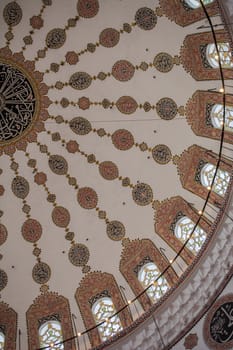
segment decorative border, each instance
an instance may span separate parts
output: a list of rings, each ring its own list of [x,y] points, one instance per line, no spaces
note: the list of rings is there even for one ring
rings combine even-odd
[[[0,302],[0,323],[1,327],[4,327],[5,342],[4,349],[8,350],[6,349],[16,350],[16,346],[17,328],[17,314],[13,309],[9,307],[9,305],[3,302]]]
[[[181,0],[177,1],[171,0],[160,0],[160,6],[162,10],[166,17],[168,17],[171,21],[175,21],[175,23],[183,27],[204,19],[206,16],[201,7],[196,9],[186,8],[182,2]],[[217,1],[215,1],[215,2],[206,6],[209,14],[211,16],[218,14],[219,10]]]
[[[96,325],[92,312],[91,307],[91,303],[95,297],[97,295],[108,292],[117,311],[123,308],[125,304],[119,288],[115,279],[112,274],[95,271],[96,272],[91,272],[84,276],[80,283],[80,285],[77,289],[75,294],[75,298],[81,314],[84,323],[87,330],[93,327],[95,328],[88,332],[89,339],[92,346],[96,346],[100,344],[101,340]],[[126,307],[119,315],[123,328],[127,328],[132,322],[132,319],[129,311]]]
[[[185,108],[186,114],[186,118],[188,123],[191,127],[192,130],[196,135],[220,140],[222,132],[221,129],[218,129],[208,124],[207,126],[207,109],[208,105],[213,104],[223,104],[223,94],[218,92],[203,91],[197,90],[193,95],[188,101]],[[233,133],[225,129],[224,134],[224,141],[233,144]],[[233,106],[233,95],[227,93],[226,98],[226,105]],[[195,118],[198,114],[199,118]]]
[[[153,261],[161,272],[165,270],[168,267],[169,263],[162,255],[153,243],[153,242],[148,239],[144,239],[140,240],[138,239],[127,243],[124,248],[121,255],[121,261],[120,259],[119,269],[136,296],[143,292],[143,288],[140,283],[134,270],[146,257],[149,257],[151,261]],[[171,266],[165,274],[165,278],[166,278],[170,286],[173,286],[178,280],[177,276],[175,272]],[[146,293],[145,293],[138,299],[144,310],[148,310],[151,306],[150,300]],[[134,253],[137,252],[137,254]]]
[[[63,336],[63,339],[68,339],[74,336],[73,332],[71,316],[69,304],[68,300],[64,297],[54,292],[46,292],[35,299],[33,303],[29,308],[26,313],[28,336],[28,349],[32,350],[36,349],[40,347],[39,340],[38,329],[40,320],[45,317],[54,316],[55,314],[59,317],[61,324]],[[64,350],[72,350],[75,348],[75,344],[74,340],[64,343]]]
[[[185,70],[192,75],[193,78],[197,80],[220,80],[221,78],[220,74],[219,69],[209,68],[208,69],[204,67],[201,51],[200,49],[201,45],[209,44],[214,42],[212,32],[202,32],[202,33],[187,35],[184,41],[180,52],[181,62]],[[223,30],[215,31],[216,37],[218,42],[229,42],[229,37],[228,33]],[[223,69],[223,74],[225,79],[232,79],[233,76],[232,69]]]
[[[171,229],[171,225],[172,225],[178,213],[182,212],[186,216],[190,218],[193,222],[197,222],[200,216],[195,209],[189,203],[179,196],[177,196],[167,199],[156,205],[155,218],[155,232],[159,235],[166,241],[173,250],[178,253],[182,248],[183,244],[174,234]],[[188,265],[193,261],[195,257],[189,249],[185,247],[183,251],[181,252],[181,256]],[[204,218],[199,221],[199,225],[208,235],[210,232],[211,224],[208,219]]]
[[[218,155],[211,151],[197,145],[191,145],[188,149],[184,151],[176,162],[177,164],[177,168],[181,183],[184,188],[199,196],[205,200],[209,192],[210,191],[194,179],[201,161],[208,162],[216,166],[218,161]],[[209,202],[220,208],[224,202],[224,197],[220,196],[213,191],[211,191],[209,198]],[[220,170],[226,171],[230,174],[232,173],[232,169],[233,163],[226,158],[222,157],[219,166]]]

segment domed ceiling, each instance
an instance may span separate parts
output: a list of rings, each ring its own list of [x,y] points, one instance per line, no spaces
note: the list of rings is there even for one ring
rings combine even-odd
[[[92,294],[113,288],[107,295],[111,297],[122,290],[116,310],[127,300],[133,300],[143,289],[127,273],[132,259],[139,268],[143,263],[154,262],[159,268],[160,272],[170,264],[169,289],[176,285],[180,276],[193,261],[195,255],[185,247],[180,257],[173,259],[181,252],[183,243],[171,234],[170,226],[189,213],[194,223],[201,217],[200,228],[213,233],[212,225],[224,200],[210,204],[203,216],[201,212],[209,193],[184,184],[193,168],[192,162],[198,154],[211,154],[205,164],[219,153],[220,141],[217,133],[211,138],[193,132],[190,120],[196,101],[193,95],[204,96],[206,92],[219,96],[220,78],[194,79],[182,53],[185,38],[189,35],[203,32],[197,26],[208,25],[206,18],[183,27],[168,18],[165,10],[158,1],[122,0],[78,0],[10,1],[4,0],[0,3],[1,22],[0,39],[0,88],[1,216],[1,301],[8,304],[17,314],[23,349],[27,347],[27,332],[31,328],[30,318],[36,317],[30,310],[37,297],[49,295],[53,292],[67,299],[78,332],[82,332],[94,323],[85,319],[87,306],[93,305]],[[181,208],[175,222],[170,216],[176,207]],[[140,312],[147,309],[142,300],[138,307]],[[112,277],[101,287],[102,276]],[[201,112],[200,107],[194,118],[199,119]],[[192,46],[186,47],[192,58]],[[93,340],[90,345],[96,345],[99,340]],[[224,170],[230,172],[228,162]],[[195,176],[200,165],[197,161]],[[165,233],[161,227],[168,227]]]

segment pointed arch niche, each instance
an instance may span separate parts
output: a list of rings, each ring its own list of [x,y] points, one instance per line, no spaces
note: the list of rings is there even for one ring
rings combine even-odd
[[[165,16],[179,25],[184,27],[195,22],[199,21],[204,18],[206,18],[206,16],[201,6],[196,8],[192,8],[189,4],[189,2],[185,0],[176,1],[172,0],[160,0],[160,6]],[[215,15],[219,13],[219,10],[218,5],[216,0],[215,0],[207,5],[206,6],[209,15],[211,16]]]
[[[214,68],[211,66],[207,58],[210,46],[209,45],[214,43],[213,36],[211,32],[204,32],[199,34],[193,34],[186,36],[180,53],[181,59],[182,64],[185,70],[192,75],[194,79],[199,80],[220,80],[221,76],[220,75],[219,67],[218,66]],[[222,44],[226,43],[228,45],[230,39],[228,33],[223,30],[215,31],[217,42]],[[225,79],[233,79],[233,73],[232,69],[224,68],[223,64],[223,73]],[[229,55],[231,55],[231,51],[229,51]],[[233,63],[233,59],[231,56],[231,60]],[[226,55],[226,52],[223,54]]]
[[[44,341],[47,341],[46,330],[48,325],[54,329],[54,333],[56,333],[57,341],[70,338],[74,336],[72,325],[69,303],[66,298],[54,292],[46,292],[35,299],[33,303],[29,308],[26,313],[27,324],[28,332],[28,349],[33,350],[41,347],[43,339],[41,338],[40,329],[45,334]],[[75,345],[74,340],[64,343],[63,350],[71,350],[75,349]],[[46,343],[42,346],[47,346]]]
[[[77,289],[75,295],[76,301],[80,310],[81,315],[86,328],[87,329],[94,327],[104,319],[107,317],[112,325],[114,330],[114,334],[110,334],[107,325],[103,323],[103,327],[95,328],[91,331],[88,332],[89,338],[92,346],[96,346],[105,340],[105,336],[108,338],[115,334],[123,328],[127,327],[132,321],[130,314],[127,308],[111,319],[109,316],[124,307],[125,303],[122,296],[119,288],[115,279],[111,274],[99,272],[90,272],[81,280],[80,285]],[[107,312],[107,315],[102,317],[101,312],[103,316],[102,304]],[[105,327],[105,330],[101,329]]]
[[[181,249],[184,243],[181,236],[176,232],[181,219],[186,219],[186,221],[189,221],[189,226],[192,226],[192,223],[196,223],[199,218],[199,215],[195,208],[194,208],[180,196],[176,196],[165,200],[157,204],[155,215],[155,232],[161,236],[170,246],[174,250],[178,253]],[[180,255],[187,264],[191,264],[196,255],[193,249],[188,249],[189,245],[187,245],[182,251]],[[198,226],[197,231],[203,230],[206,236],[210,233],[211,223],[205,218],[201,218]],[[192,230],[186,229],[186,234],[187,238],[191,231]],[[192,238],[200,234],[200,232],[192,234]],[[193,238],[197,241],[198,241],[198,238]]]
[[[192,97],[187,103],[186,108],[186,116],[188,123],[191,127],[193,131],[196,135],[220,140],[222,131],[221,131],[223,119],[223,95],[217,92],[201,91],[196,91]],[[233,144],[233,95],[228,94],[226,97],[225,126],[224,133],[224,141]]]
[[[16,350],[16,346],[17,328],[17,314],[13,309],[9,307],[9,305],[3,302],[0,302],[0,331],[2,340],[4,340],[4,345],[3,349],[5,350],[9,349],[14,350]]]
[[[121,272],[136,296],[140,294],[147,286],[146,284],[144,267],[153,270],[150,274],[153,274],[151,281],[147,280],[150,285],[155,275],[158,275],[166,269],[169,265],[168,261],[163,256],[155,246],[149,239],[145,239],[141,240],[137,239],[126,243],[122,252],[119,268]],[[160,293],[162,298],[163,291],[165,292],[167,288],[172,287],[177,281],[177,275],[171,266],[170,266],[159,281],[159,286],[155,285],[152,290],[145,293],[138,299],[144,309],[147,310],[151,305],[159,300],[159,295]],[[161,291],[160,285],[164,285]]]
[[[207,179],[203,171],[205,171],[205,167],[210,164],[214,170],[216,167],[218,159],[218,155],[211,151],[196,145],[193,145],[183,152],[180,157],[179,156],[175,162],[177,164],[178,172],[183,187],[188,190],[199,196],[205,200],[209,191],[210,181],[212,175]],[[225,186],[225,193],[227,189],[226,181],[230,180],[230,175],[232,172],[232,162],[222,157],[214,184],[209,197],[209,201],[213,204],[218,207],[222,205],[224,201],[224,196],[219,194],[217,190],[217,186],[221,181],[221,176],[223,181],[223,186]],[[226,178],[222,178],[225,173]]]

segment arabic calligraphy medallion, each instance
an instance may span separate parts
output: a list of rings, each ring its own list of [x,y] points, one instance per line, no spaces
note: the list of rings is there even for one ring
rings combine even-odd
[[[204,336],[207,343],[210,349],[216,350],[225,349],[232,349],[233,345],[233,294],[228,294],[219,299],[214,305],[211,309],[206,319],[204,327]]]
[[[23,134],[26,129],[30,126],[34,118],[35,107],[36,103],[34,91],[27,77],[17,68],[5,63],[0,63],[0,141],[5,142],[14,139]]]

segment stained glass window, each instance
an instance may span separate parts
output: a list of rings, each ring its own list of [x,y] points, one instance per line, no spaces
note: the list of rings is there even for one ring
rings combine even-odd
[[[230,174],[226,171],[219,169],[218,168],[217,172],[212,189],[216,193],[221,196],[224,196],[226,192],[228,185],[230,181]],[[216,168],[213,164],[207,163],[201,170],[201,182],[203,186],[208,187],[212,185],[212,183],[216,169]]]
[[[4,350],[5,339],[5,335],[1,332],[0,333],[0,350]]]
[[[198,226],[195,229],[193,233],[193,230],[195,225],[193,221],[189,218],[186,216],[184,216],[177,221],[174,232],[176,237],[183,243],[187,242],[186,247],[195,255],[198,253],[202,246],[205,240],[207,235],[206,235],[205,231]],[[191,238],[190,239],[191,232],[192,234]]]
[[[233,68],[233,59],[231,53],[230,44],[226,42],[227,43],[219,43],[217,44],[219,52],[221,64],[222,68]],[[212,68],[219,68],[219,59],[215,44],[214,43],[212,44],[208,44],[206,48],[206,57],[208,61],[208,62]]]
[[[102,341],[104,341],[111,337],[121,330],[123,329],[121,323],[120,319],[118,315],[112,317],[110,317],[116,313],[116,310],[111,298],[107,297],[104,297],[99,299],[94,303],[92,307],[92,311],[95,321],[97,325],[104,321],[106,321],[104,323],[98,326],[98,330]]]
[[[185,0],[185,2],[190,8],[195,9],[200,7],[201,5],[200,0]],[[214,0],[203,0],[203,4],[206,5],[210,4],[214,2]]]
[[[160,298],[166,293],[169,288],[168,282],[164,276],[159,277],[160,273],[161,274],[159,270],[156,265],[152,262],[149,262],[142,266],[138,274],[138,279],[140,282],[143,288],[145,289],[150,285],[152,286],[147,290],[147,294],[153,303],[157,302],[159,298]]]
[[[219,128],[220,129],[222,128],[223,120],[223,110],[224,112],[223,105],[221,104],[216,104],[212,107],[210,115],[212,124],[215,128]],[[233,133],[233,107],[231,106],[227,106],[226,104],[225,109],[225,127],[228,131],[232,131]]]
[[[55,344],[63,341],[62,331],[61,324],[59,321],[51,320],[42,324],[39,329],[39,333],[40,347],[42,347],[49,346],[49,350],[64,350],[64,344]]]

